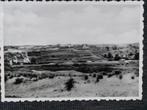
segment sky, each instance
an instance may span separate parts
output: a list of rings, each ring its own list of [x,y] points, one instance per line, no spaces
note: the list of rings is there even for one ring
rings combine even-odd
[[[132,5],[128,4],[122,5],[118,4],[112,5],[113,4],[102,5],[96,3],[94,4],[65,4],[67,3],[61,4],[62,3],[56,4],[32,3],[28,4],[24,3],[17,3],[12,4],[5,4],[3,8],[4,16],[3,21],[4,19],[4,26],[3,30],[4,38],[4,45],[38,45],[61,44],[113,44],[132,43],[139,42],[140,34],[140,13],[141,8],[140,5]]]

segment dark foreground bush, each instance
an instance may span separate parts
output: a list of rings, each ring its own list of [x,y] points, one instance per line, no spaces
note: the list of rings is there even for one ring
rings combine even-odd
[[[23,78],[16,78],[14,84],[19,84],[23,82]]]
[[[93,77],[96,77],[96,74],[93,74]]]
[[[100,81],[100,79],[103,79],[103,75],[98,75],[96,79],[96,83]]]
[[[115,71],[114,74],[116,75],[118,75],[122,72],[120,71]]]
[[[88,75],[85,75],[84,78],[84,80],[88,80]]]
[[[103,79],[103,75],[98,75],[97,78],[102,79]]]
[[[4,77],[5,81],[5,83],[8,79],[8,78],[5,74],[5,79]]]
[[[133,80],[136,78],[133,76],[130,78]]]
[[[112,74],[108,74],[108,78],[112,77],[114,75]]]
[[[75,79],[71,78],[65,83],[65,87],[67,91],[71,91],[71,90],[74,86],[75,81],[73,80]]]
[[[107,73],[105,72],[101,73],[104,75],[107,75]]]
[[[95,83],[99,82],[100,78],[99,80],[98,75],[95,82]]]
[[[122,75],[119,75],[119,76],[120,81],[123,77]]]

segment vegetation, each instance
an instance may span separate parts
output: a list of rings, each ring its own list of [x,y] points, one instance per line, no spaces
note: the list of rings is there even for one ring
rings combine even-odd
[[[93,74],[93,77],[96,77],[96,74]]]
[[[15,57],[19,57],[20,53],[15,53],[13,52],[8,54],[5,58],[5,80],[9,83],[5,83],[16,87],[17,85],[15,84],[19,84],[23,83],[23,84],[23,86],[27,80],[28,87],[29,86],[35,86],[37,85],[31,83],[44,83],[43,87],[40,87],[42,91],[42,88],[48,89],[52,89],[56,86],[63,90],[70,91],[75,87],[75,80],[76,82],[76,90],[81,89],[81,85],[79,84],[84,84],[87,86],[86,87],[94,83],[99,83],[97,82],[102,81],[94,87],[96,88],[103,83],[107,82],[108,83],[112,81],[113,83],[113,78],[117,77],[117,82],[119,78],[121,82],[125,81],[124,72],[125,74],[130,73],[134,75],[135,76],[129,77],[131,81],[132,80],[138,76],[139,76],[139,67],[138,69],[139,61],[138,63],[139,58],[139,54],[137,46],[131,46],[133,45],[122,47],[118,46],[106,45],[101,47],[93,45],[94,46],[88,45],[86,46],[89,48],[83,49],[81,45],[73,46],[71,49],[70,47],[66,48],[67,47],[61,48],[59,44],[57,51],[53,49],[58,47],[54,46],[50,46],[52,47],[46,46],[47,47],[42,46],[39,48],[30,47],[29,50],[31,53],[27,54],[30,61],[30,63],[26,64],[25,63],[21,65],[22,64],[24,60],[22,59],[16,58],[20,60],[20,63],[13,63],[13,59],[15,62]],[[110,80],[104,79],[108,77],[103,75],[107,75]],[[56,92],[60,92],[60,90],[56,88]],[[121,80],[123,78],[124,76],[124,80]],[[48,84],[52,85],[50,86],[50,88]],[[12,49],[7,49],[10,50]],[[133,72],[132,70],[133,67]],[[115,84],[115,79],[114,82]],[[90,83],[89,85],[87,84]]]
[[[108,78],[112,77],[114,75],[112,74],[108,74]]]
[[[139,53],[137,53],[139,52],[135,53],[134,59],[137,60],[139,60]]]
[[[118,72],[118,70],[114,72],[115,75],[119,75],[121,73],[120,69]]]
[[[67,91],[71,91],[71,90],[74,86],[75,81],[73,80],[75,79],[71,78],[65,83],[65,87]]]
[[[135,79],[134,75],[133,77],[132,75],[131,79]]]
[[[119,75],[119,76],[120,81],[123,77],[122,75]]]
[[[85,75],[84,78],[86,80],[88,80],[88,75]]]
[[[16,78],[14,84],[19,84],[23,82],[23,78]]]
[[[54,74],[50,74],[49,77],[51,79],[52,79],[56,76]]]
[[[115,54],[114,60],[117,61],[121,59],[121,57],[117,54]]]

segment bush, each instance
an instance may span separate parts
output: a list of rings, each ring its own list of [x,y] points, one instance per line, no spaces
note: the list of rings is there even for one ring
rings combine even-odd
[[[113,55],[109,52],[107,56],[107,58],[113,58]]]
[[[96,83],[99,82],[99,79],[97,75],[96,82]]]
[[[135,53],[134,60],[139,60],[139,53],[137,53],[139,52]]]
[[[96,82],[99,82],[101,78],[102,79],[103,79],[103,75],[98,75],[96,79]]]
[[[86,80],[88,80],[88,75],[85,75],[84,78]]]
[[[115,71],[114,74],[116,75],[118,75],[122,72],[120,71]]]
[[[130,78],[134,80],[136,78],[133,76]]]
[[[93,77],[96,77],[96,74],[93,74]]]
[[[75,79],[71,78],[65,83],[65,87],[67,91],[71,91],[71,90],[74,86],[75,81],[73,80]]]
[[[19,84],[23,82],[23,78],[16,78],[14,84]]]
[[[112,77],[114,75],[112,74],[108,74],[108,78]]]
[[[103,75],[98,75],[97,78],[102,79],[103,79]]]
[[[115,54],[114,60],[116,61],[120,60],[120,56],[117,54]]]
[[[107,73],[105,72],[101,73],[104,75],[107,75]]]
[[[5,83],[8,79],[8,78],[5,74]]]
[[[119,75],[119,76],[120,81],[123,77],[122,75]]]
[[[36,64],[37,62],[36,58],[32,58],[31,61],[32,64]]]

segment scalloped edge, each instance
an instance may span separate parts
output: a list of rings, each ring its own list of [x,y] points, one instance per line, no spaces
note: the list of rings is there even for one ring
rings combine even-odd
[[[103,5],[108,4],[106,5],[117,4],[132,4],[130,5],[136,4],[140,5],[141,9],[140,12],[140,34],[140,47],[139,45],[140,53],[139,70],[140,75],[139,76],[139,96],[137,97],[73,97],[51,98],[5,98],[5,91],[4,86],[5,88],[4,79],[4,58],[3,37],[3,31],[1,32],[0,30],[0,35],[2,39],[0,43],[1,49],[0,53],[1,57],[1,91],[1,98],[2,102],[31,102],[35,101],[39,102],[50,101],[96,101],[94,100],[98,101],[105,100],[107,101],[114,100],[118,101],[123,100],[129,101],[128,100],[136,101],[134,100],[142,100],[143,94],[143,79],[142,81],[143,75],[143,43],[144,37],[143,39],[144,23],[144,16],[143,18],[144,11],[144,7],[143,9],[144,2],[142,1],[67,1],[69,2],[65,1],[49,1],[46,3],[58,4],[76,4],[80,3],[85,4],[93,4],[98,3]],[[2,28],[3,30],[3,15],[4,17],[3,8],[3,4],[8,3],[7,1],[0,3],[0,9],[2,12],[1,14],[0,12],[0,16],[2,19],[2,21],[0,21],[1,22],[0,29]],[[33,3],[33,1],[17,1],[17,3],[23,2],[24,3]],[[47,2],[45,1],[42,1],[40,2],[37,3],[45,3]],[[9,2],[9,3],[16,3],[16,1],[12,1],[14,2]]]

